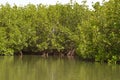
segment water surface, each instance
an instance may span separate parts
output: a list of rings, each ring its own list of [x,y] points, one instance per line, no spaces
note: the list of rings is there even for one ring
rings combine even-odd
[[[120,65],[114,65],[95,63],[90,62],[86,62],[80,61],[79,59],[71,58],[73,59],[67,58],[61,58],[53,57],[43,58],[39,56],[23,56],[22,58],[18,56],[4,56],[6,57],[0,56],[0,80],[120,80]]]

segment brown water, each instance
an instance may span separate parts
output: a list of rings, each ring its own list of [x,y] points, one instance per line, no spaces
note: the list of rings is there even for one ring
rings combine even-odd
[[[43,58],[39,56],[23,56],[21,59],[20,57],[8,56],[5,57],[1,56],[0,59],[0,80],[120,80],[120,65],[112,65],[96,63],[86,62],[81,61],[78,59],[61,58],[51,57],[47,58]]]

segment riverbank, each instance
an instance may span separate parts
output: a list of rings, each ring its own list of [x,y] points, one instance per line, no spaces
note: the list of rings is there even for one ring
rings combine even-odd
[[[45,53],[44,51],[40,52],[25,52],[23,51],[22,55],[17,53],[13,56],[20,56],[21,57],[25,55],[32,56],[32,55],[35,56],[39,56],[45,58],[53,57],[60,58],[66,58],[64,57],[71,59],[75,59],[76,58],[80,60],[80,61],[91,62],[105,63],[114,64],[120,64],[120,59],[116,59],[118,60],[114,59],[108,59],[104,58],[104,60],[96,60],[93,56],[92,58],[88,57],[90,58],[86,57],[86,58],[79,55],[75,53],[73,54],[75,55],[68,55],[68,53],[66,54],[67,53],[55,52],[47,52]]]

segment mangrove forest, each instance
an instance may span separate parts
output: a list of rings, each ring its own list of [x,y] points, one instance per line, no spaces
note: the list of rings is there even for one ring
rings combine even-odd
[[[80,4],[76,2],[72,2],[72,1],[66,4],[62,4],[58,2],[54,5],[49,5],[37,4],[39,5],[30,4],[23,6],[16,6],[18,5],[11,6],[8,2],[4,5],[0,5],[0,55],[6,56],[15,55],[25,55],[23,54],[32,55],[46,55],[46,56],[50,55],[71,56],[78,56],[83,59],[88,59],[96,61],[104,62],[104,61],[112,63],[113,62],[117,63],[116,62],[120,60],[120,1],[118,0],[110,0],[107,2],[103,1],[102,3],[97,2],[92,5],[93,9],[90,9],[87,4],[86,6],[85,1],[84,1]]]

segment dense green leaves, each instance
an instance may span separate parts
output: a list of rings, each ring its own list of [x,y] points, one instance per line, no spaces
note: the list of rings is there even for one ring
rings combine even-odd
[[[62,53],[66,55],[74,55],[75,53],[83,58],[88,58],[93,59],[97,61],[102,61],[115,62],[119,60],[120,52],[120,22],[120,7],[119,0],[111,0],[107,2],[103,2],[102,6],[99,2],[93,4],[93,10],[90,10],[85,4],[85,3],[81,4],[81,5],[75,2],[71,2],[63,5],[59,3],[56,3],[56,5],[48,5],[50,6],[40,4],[38,5],[29,4],[23,7],[19,7],[15,5],[11,7],[9,4],[3,5],[0,6],[0,54],[3,55],[13,55],[14,53],[18,54],[22,52],[26,52],[49,53],[60,54]]]

